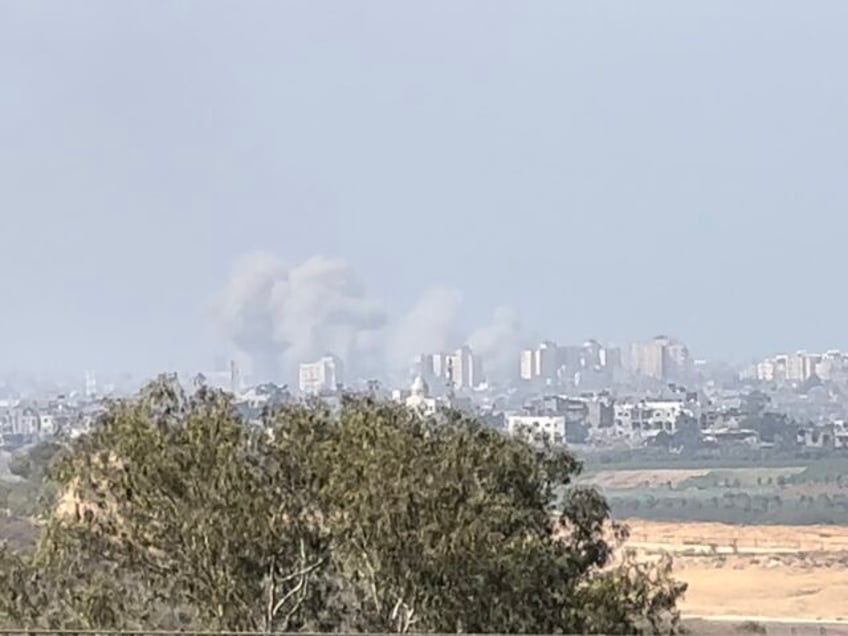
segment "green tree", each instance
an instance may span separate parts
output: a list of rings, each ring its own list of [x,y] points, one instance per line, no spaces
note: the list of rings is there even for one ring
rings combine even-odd
[[[75,591],[90,573],[110,573],[101,583],[117,603],[131,597],[139,602],[95,613],[73,598],[55,609],[60,618],[88,627],[113,625],[115,621],[144,626],[152,619],[148,607],[188,608],[196,625],[216,629],[286,630],[295,628],[299,610],[308,599],[310,578],[326,558],[327,542],[317,516],[310,510],[312,493],[301,485],[312,477],[299,472],[312,466],[300,453],[320,432],[320,428],[296,428],[296,435],[276,436],[244,426],[226,395],[200,387],[195,396],[186,396],[172,382],[163,380],[147,388],[135,401],[113,403],[90,435],[83,438],[57,464],[54,476],[64,491],[46,525],[33,566]],[[38,620],[42,608],[38,602],[20,620]]]
[[[534,447],[504,436],[457,412],[425,418],[403,407],[368,397],[348,397],[335,412],[316,402],[288,404],[266,411],[259,426],[245,423],[227,396],[201,385],[189,396],[167,377],[146,388],[134,399],[112,403],[95,427],[58,458],[51,471],[61,493],[45,520],[36,553],[30,557],[0,551],[0,612],[21,626],[237,629],[266,631],[521,632],[665,633],[678,629],[676,603],[686,587],[672,579],[668,562],[653,566],[636,563],[630,554],[616,564],[612,552],[626,537],[626,529],[611,522],[607,502],[594,490],[573,485],[581,465],[566,451]]]
[[[24,479],[35,482],[39,482],[43,479],[52,460],[62,448],[59,443],[46,441],[38,443],[26,451],[14,454],[9,461],[9,469],[11,473]]]

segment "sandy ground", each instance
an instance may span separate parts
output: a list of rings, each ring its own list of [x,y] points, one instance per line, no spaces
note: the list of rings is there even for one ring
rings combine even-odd
[[[674,570],[677,577],[690,585],[681,607],[684,616],[717,619],[848,622],[848,527],[829,526],[733,526],[715,523],[679,523],[630,520],[631,536],[627,546],[637,551],[640,558],[651,560],[666,552],[674,557]]]

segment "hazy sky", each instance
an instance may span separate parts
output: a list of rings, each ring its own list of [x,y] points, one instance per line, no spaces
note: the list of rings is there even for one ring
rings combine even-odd
[[[848,347],[845,265],[848,228],[848,3],[814,1],[588,2],[438,2],[78,1],[0,0],[0,368],[151,370],[207,364],[228,345],[215,334],[208,306],[240,256],[263,249],[294,265],[316,254],[346,260],[389,312],[403,312],[434,282],[462,290],[464,321],[483,322],[497,304],[513,307],[530,328],[563,341],[625,340],[672,332],[688,342],[696,356],[742,358],[779,349]]]

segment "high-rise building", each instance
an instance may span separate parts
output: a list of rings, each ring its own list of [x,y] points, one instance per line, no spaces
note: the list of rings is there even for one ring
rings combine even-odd
[[[483,382],[482,371],[482,366],[478,357],[474,356],[469,346],[463,346],[454,352],[443,356],[443,365],[444,363],[443,375],[451,383],[453,388],[460,389],[469,389],[479,385]]]
[[[579,345],[565,345],[558,348],[558,366],[565,367],[570,374],[576,373],[586,367],[586,352],[583,346]]]
[[[557,381],[560,359],[561,350],[554,342],[544,341],[535,348],[523,350],[520,355],[520,379],[531,381],[540,381],[550,385]]]
[[[344,380],[343,365],[340,359],[332,355],[328,355],[315,362],[301,364],[299,368],[299,388],[302,393],[316,395],[321,393],[337,391],[343,384]]]
[[[556,379],[559,366],[558,361],[558,348],[555,342],[546,341],[541,343],[536,350],[535,369],[536,376],[542,379],[543,381],[553,383]]]
[[[97,392],[97,382],[95,374],[93,371],[86,371],[85,374],[85,396],[89,398],[95,396]]]
[[[601,366],[606,369],[612,371],[619,369],[622,365],[622,353],[620,348],[616,347],[604,347],[600,353]]]
[[[583,345],[583,353],[581,362],[588,368],[595,370],[599,370],[603,366],[604,348],[597,340],[588,340]]]
[[[781,354],[761,360],[755,365],[754,375],[758,380],[766,382],[782,382],[799,383],[804,382],[815,376],[826,381],[842,376],[848,368],[848,357],[838,351],[831,350],[821,354],[811,354],[804,351],[799,351],[793,354]]]
[[[786,372],[785,377],[788,382],[803,382],[807,380],[815,374],[816,368],[821,357],[816,355],[811,355],[804,351],[800,351],[794,354],[786,356]]]
[[[765,359],[758,363],[756,367],[755,375],[758,380],[765,382],[773,382],[776,378],[776,363],[774,359]]]
[[[413,377],[421,377],[425,382],[430,383],[439,376],[435,372],[434,368],[435,358],[436,354],[422,354],[416,357],[411,369]]]
[[[823,354],[816,364],[815,373],[821,380],[828,381],[844,375],[846,368],[848,368],[848,357],[838,350],[831,350]]]
[[[526,349],[521,351],[520,356],[520,377],[522,380],[531,381],[535,376],[535,350],[531,349]]]
[[[418,373],[426,381],[441,381],[455,389],[471,389],[481,384],[484,380],[482,364],[480,358],[474,355],[470,347],[464,346],[453,352],[446,353],[423,354],[418,359]]]
[[[662,341],[657,340],[646,342],[633,343],[631,350],[631,368],[635,373],[652,378],[661,380],[665,378],[664,351],[664,345]]]
[[[693,363],[688,349],[683,343],[665,336],[659,336],[648,342],[633,343],[631,353],[631,370],[638,374],[658,380],[686,380],[691,374]]]

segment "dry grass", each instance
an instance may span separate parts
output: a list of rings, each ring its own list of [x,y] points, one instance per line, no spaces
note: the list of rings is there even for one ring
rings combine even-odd
[[[775,479],[781,475],[791,475],[801,473],[806,469],[802,466],[775,468],[765,467],[706,469],[648,469],[614,470],[601,471],[587,476],[586,481],[602,488],[619,489],[666,486],[670,483],[675,486],[690,478],[702,477],[710,473],[720,473],[726,479],[736,477],[753,480],[759,477],[764,480],[770,477]]]
[[[848,619],[848,608],[844,600],[848,595],[848,526],[733,526],[715,523],[682,523],[630,520],[631,538],[628,544],[642,559],[651,560],[665,552],[674,556],[676,576],[690,585],[682,607],[684,615],[709,617],[750,616],[778,619],[838,621]]]
[[[614,470],[597,472],[588,478],[589,482],[600,487],[617,489],[664,485],[670,482],[674,485],[689,478],[702,476],[710,473],[711,469],[659,469],[651,470],[636,469],[632,470]]]

